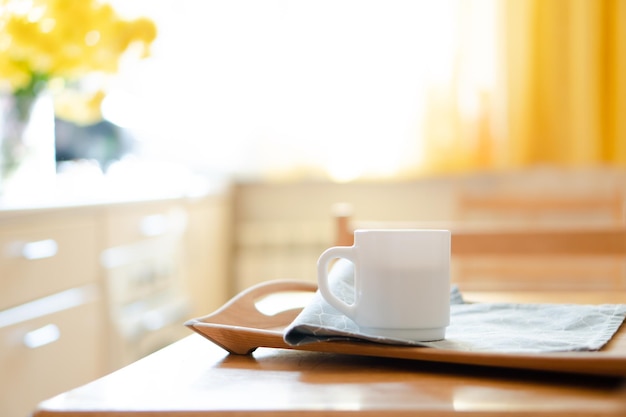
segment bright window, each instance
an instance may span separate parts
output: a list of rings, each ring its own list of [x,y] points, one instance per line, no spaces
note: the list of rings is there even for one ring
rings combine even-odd
[[[159,25],[159,37],[153,48],[153,57],[139,67],[128,68],[108,100],[106,112],[112,120],[132,127],[142,139],[144,155],[182,162],[200,172],[269,177],[327,176],[340,181],[366,177],[385,178],[419,167],[423,160],[427,98],[434,92],[457,84],[455,100],[470,118],[483,92],[494,87],[495,25],[493,0],[465,1],[377,0],[234,0],[224,1],[182,0],[116,1],[115,6],[121,11],[150,15]]]

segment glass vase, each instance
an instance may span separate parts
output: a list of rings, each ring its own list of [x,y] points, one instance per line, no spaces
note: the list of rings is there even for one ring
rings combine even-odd
[[[56,175],[54,119],[54,110],[52,98],[48,93],[44,92],[36,95],[28,96],[4,95],[0,97],[0,198],[4,201],[8,198],[25,199],[41,198],[50,193],[53,187]]]

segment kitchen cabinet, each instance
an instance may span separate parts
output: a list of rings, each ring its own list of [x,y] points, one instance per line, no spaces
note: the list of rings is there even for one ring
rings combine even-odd
[[[232,201],[230,194],[224,193],[189,202],[187,208],[189,227],[186,236],[187,267],[186,284],[191,297],[193,317],[209,314],[222,306],[230,297],[234,296],[237,290],[231,280],[226,277],[232,276],[231,265],[234,251]]]
[[[185,240],[185,233],[190,230],[187,211],[183,201],[162,201],[109,207],[103,214],[103,250],[101,254],[103,281],[107,303],[108,323],[107,352],[109,368],[114,369],[122,367],[175,341],[188,334],[182,324],[189,317],[192,307],[190,294],[186,287],[185,276],[187,272]]]
[[[63,212],[55,211],[43,213],[15,213],[0,218],[0,299],[0,308],[5,309],[65,289],[96,281],[98,272],[96,265],[97,255],[97,224],[93,211],[69,210]]]
[[[97,220],[92,210],[66,210],[46,212],[16,212],[0,217],[0,366],[2,370],[0,377],[0,416],[26,416],[39,400],[88,381],[103,374],[105,370],[101,348],[103,335],[99,331],[103,326],[103,298],[99,284]]]
[[[39,401],[97,378],[189,334],[183,323],[189,318],[209,312],[225,302],[229,296],[227,275],[230,215],[230,199],[226,191],[194,198],[187,197],[134,201],[111,201],[95,204],[16,209],[0,209],[0,390],[0,416],[26,417]]]

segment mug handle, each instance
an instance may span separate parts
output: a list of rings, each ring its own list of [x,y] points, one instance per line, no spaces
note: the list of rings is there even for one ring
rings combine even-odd
[[[354,247],[339,246],[326,249],[320,256],[317,263],[317,274],[318,286],[320,293],[327,303],[350,318],[353,319],[357,302],[355,298],[354,304],[348,304],[336,297],[330,289],[328,278],[328,265],[333,259],[343,258],[355,263],[355,256]]]

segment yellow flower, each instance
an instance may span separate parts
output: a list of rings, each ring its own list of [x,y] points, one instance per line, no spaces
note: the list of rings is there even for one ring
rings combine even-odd
[[[1,51],[0,53],[0,74],[3,74],[2,78],[0,81],[0,89],[11,91],[15,91],[26,86],[29,82],[31,78],[31,75],[28,70],[20,66],[16,63],[6,59],[3,59]]]
[[[139,46],[142,58],[148,56],[150,46],[156,37],[156,27],[152,21],[146,18],[127,20],[120,17],[111,5],[97,0],[0,0],[0,88],[14,92],[23,89],[32,89],[32,83],[37,80],[50,80],[58,77],[68,80],[76,80],[91,73],[116,73],[120,60],[132,47]]]
[[[104,90],[99,90],[92,94],[69,90],[65,90],[55,96],[55,112],[57,116],[63,119],[68,120],[80,125],[88,125],[93,124],[102,119],[101,108],[101,104],[105,96]]]

